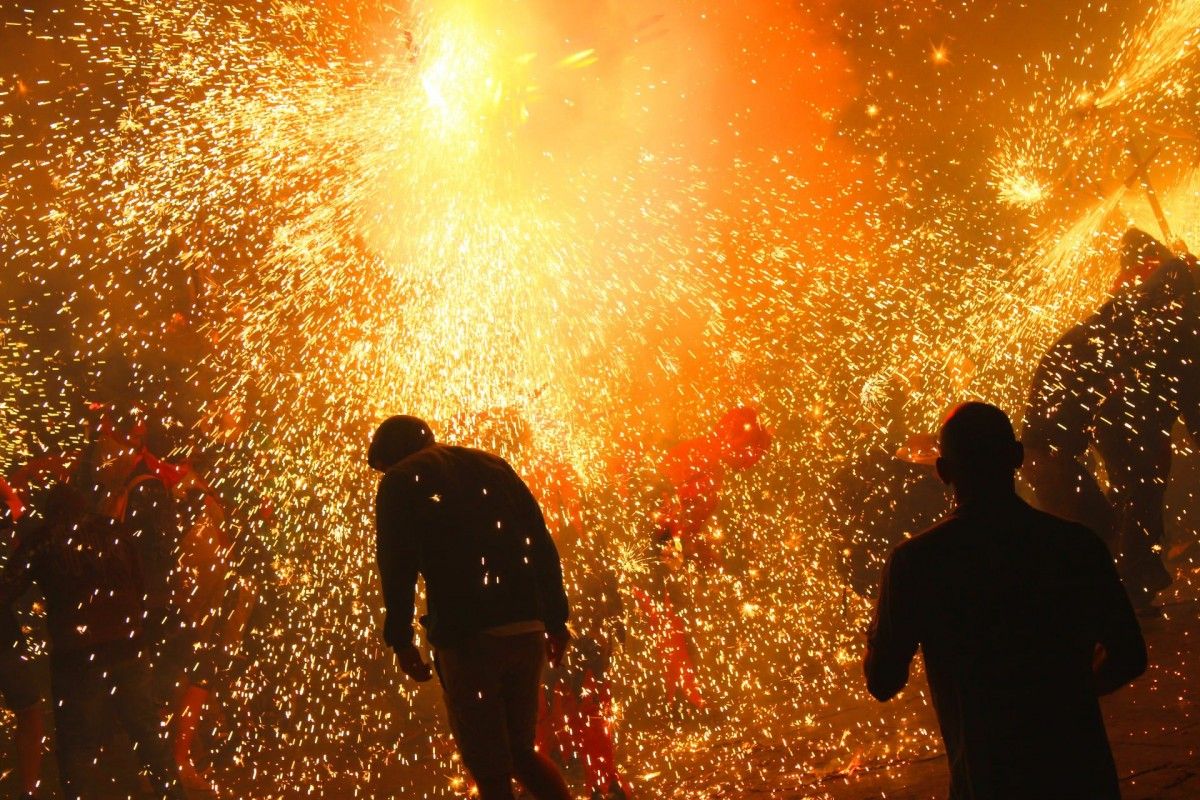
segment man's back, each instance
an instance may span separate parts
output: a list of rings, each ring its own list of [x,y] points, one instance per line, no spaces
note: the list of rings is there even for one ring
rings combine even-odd
[[[953,798],[1118,798],[1116,775],[1097,699],[1145,668],[1145,650],[1137,623],[1103,543],[1087,529],[1035,510],[1014,497],[985,509],[961,511],[898,548],[887,566],[867,664],[869,688],[883,700],[903,687],[911,654],[920,644],[951,767]],[[1093,671],[1098,642],[1108,651],[1113,681]]]
[[[398,572],[387,565],[413,565],[425,579],[429,613],[425,620],[431,641],[439,646],[487,629],[536,620],[551,628],[565,624],[567,612],[558,557],[539,509],[530,491],[506,462],[496,456],[474,449],[432,444],[390,468],[381,483],[377,500],[381,570]],[[390,582],[385,575],[385,593]]]

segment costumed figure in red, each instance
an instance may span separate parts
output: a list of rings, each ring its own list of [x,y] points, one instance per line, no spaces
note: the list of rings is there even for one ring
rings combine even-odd
[[[665,484],[654,519],[653,541],[657,557],[651,571],[651,585],[648,590],[635,589],[633,594],[640,610],[647,620],[651,638],[660,655],[668,697],[673,702],[681,699],[697,709],[705,707],[685,622],[679,612],[679,597],[673,598],[668,577],[690,563],[703,567],[720,566],[721,556],[716,545],[719,540],[709,524],[718,509],[722,490],[729,474],[747,470],[759,463],[770,449],[771,435],[763,425],[755,408],[744,406],[728,411],[709,434],[677,444],[665,454],[660,468]]]

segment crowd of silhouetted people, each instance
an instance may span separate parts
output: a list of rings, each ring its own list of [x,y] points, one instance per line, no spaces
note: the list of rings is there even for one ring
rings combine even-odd
[[[25,797],[38,796],[43,748],[43,672],[47,669],[59,782],[66,798],[107,797],[115,782],[161,797],[184,798],[186,790],[210,790],[210,783],[196,766],[197,734],[202,719],[219,714],[211,694],[238,673],[243,638],[260,597],[247,564],[249,549],[237,541],[224,506],[188,454],[168,457],[176,449],[168,424],[140,410],[94,407],[86,445],[79,451],[39,456],[2,481],[4,521],[13,543],[0,583],[0,691],[17,718],[18,777]],[[33,585],[43,614],[49,657],[39,659],[18,608],[27,604]],[[137,762],[124,777],[112,771],[121,742]]]
[[[1156,598],[1172,581],[1163,559],[1164,507],[1176,423],[1200,437],[1200,307],[1196,306],[1195,260],[1134,229],[1122,239],[1120,276],[1106,303],[1050,346],[1036,368],[1019,438],[1005,411],[971,401],[949,409],[937,437],[906,431],[894,395],[884,400],[886,444],[867,451],[844,481],[841,583],[877,604],[865,655],[867,688],[882,701],[902,691],[920,649],[949,760],[952,798],[1091,800],[1119,797],[1117,773],[1096,699],[1138,677],[1148,666],[1138,617],[1157,614]],[[710,530],[728,478],[765,459],[774,441],[755,408],[726,410],[712,430],[659,452],[652,518],[645,538],[650,566],[641,585],[622,587],[598,553],[605,543],[582,522],[576,477],[556,455],[536,452],[526,422],[512,409],[492,409],[469,421],[477,447],[442,444],[425,421],[407,415],[387,418],[372,437],[367,462],[381,473],[376,502],[376,554],[387,616],[382,633],[403,672],[418,682],[438,677],[453,738],[481,800],[514,799],[514,779],[538,800],[571,798],[561,768],[576,764],[593,799],[629,798],[634,791],[617,766],[609,669],[613,650],[624,641],[627,596],[662,667],[667,700],[693,710],[706,708],[682,597],[672,577],[684,563],[703,570],[726,558]],[[127,741],[143,791],[170,799],[212,789],[198,759],[200,721],[220,713],[212,693],[236,677],[263,592],[248,564],[252,538],[207,481],[196,454],[174,445],[169,421],[135,408],[96,407],[82,450],[37,458],[0,482],[12,548],[0,580],[0,691],[16,719],[17,775],[26,798],[39,794],[45,702],[51,703],[59,784],[68,799],[100,797],[111,782],[116,739]],[[48,657],[32,648],[25,608],[35,584],[42,600]],[[414,624],[418,577],[425,583],[424,637],[433,655],[419,647]],[[611,469],[615,505],[629,504],[621,472]]]
[[[1004,411],[977,401],[951,408],[935,440],[912,436],[895,452],[869,453],[868,479],[853,496],[859,512],[848,513],[843,579],[854,591],[877,598],[864,664],[869,692],[884,701],[906,686],[912,660],[921,649],[950,767],[952,799],[1095,800],[1119,797],[1119,781],[1097,699],[1143,674],[1148,659],[1137,614],[1155,615],[1154,598],[1171,583],[1161,557],[1165,490],[1170,467],[1172,428],[1181,417],[1193,435],[1200,431],[1200,318],[1195,307],[1194,257],[1176,254],[1139,230],[1131,230],[1122,241],[1122,271],[1107,303],[1047,351],[1033,379],[1022,444]],[[452,733],[482,800],[514,799],[514,779],[538,800],[565,800],[570,794],[558,770],[537,743],[538,706],[545,663],[559,667],[570,645],[570,615],[559,553],[536,496],[506,461],[482,450],[440,444],[426,421],[400,415],[383,422],[372,440],[368,463],[383,474],[377,493],[377,557],[388,613],[384,634],[405,672],[418,682],[439,676]],[[671,483],[657,514],[652,540],[660,564],[720,559],[705,531],[727,472],[757,464],[772,441],[753,409],[738,409],[724,416],[716,434],[677,446],[662,470]],[[631,592],[656,629],[668,690],[703,708],[684,627],[663,577]],[[427,612],[421,620],[433,652],[433,669],[413,641],[414,593],[418,575],[426,582]],[[1028,490],[1053,515],[1022,500],[1015,476],[1028,459]],[[1103,491],[1088,452],[1102,458],[1109,488]],[[884,509],[870,502],[872,491],[889,498]],[[940,518],[948,489],[954,510]]]

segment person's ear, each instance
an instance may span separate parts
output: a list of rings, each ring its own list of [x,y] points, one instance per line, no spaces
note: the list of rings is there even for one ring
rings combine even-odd
[[[1013,469],[1015,470],[1021,468],[1025,461],[1025,450],[1023,445],[1024,444],[1018,441],[1015,445],[1013,454],[1014,458]]]
[[[938,476],[944,484],[950,485],[952,482],[952,470],[948,462],[942,457],[938,457],[935,463],[935,469]]]

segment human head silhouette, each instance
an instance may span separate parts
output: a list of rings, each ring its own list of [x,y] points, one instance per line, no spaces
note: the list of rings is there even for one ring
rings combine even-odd
[[[368,463],[371,468],[380,471],[386,471],[403,459],[435,443],[435,438],[428,424],[414,416],[398,415],[389,418],[380,424],[372,438],[368,451]]]
[[[1157,267],[1172,260],[1174,256],[1169,248],[1149,234],[1137,228],[1130,228],[1122,237],[1119,247],[1121,269],[1114,287],[1114,292],[1129,286],[1136,286],[1149,277]]]
[[[1012,488],[1014,471],[1020,467],[1024,459],[1023,447],[1016,437],[1010,420],[1002,410],[990,404],[979,402],[969,402],[956,406],[944,420],[939,436],[939,456],[936,463],[937,472],[944,482],[953,486],[958,494],[971,494]]]
[[[1138,228],[1130,228],[1122,237],[1119,248],[1122,270],[1126,272],[1144,269],[1148,265],[1150,269],[1173,259],[1174,255],[1168,247],[1154,237]]]

